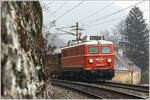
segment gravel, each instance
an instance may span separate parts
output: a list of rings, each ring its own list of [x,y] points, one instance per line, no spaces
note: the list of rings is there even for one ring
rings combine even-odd
[[[73,91],[66,88],[61,87],[53,85],[52,86],[52,90],[53,92],[51,97],[53,98],[51,99],[92,99],[92,98],[85,95],[77,91]]]

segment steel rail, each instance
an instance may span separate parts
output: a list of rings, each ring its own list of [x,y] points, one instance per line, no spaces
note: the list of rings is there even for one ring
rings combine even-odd
[[[66,88],[72,89],[79,92],[82,92],[83,94],[91,96],[96,99],[103,99],[101,96],[94,94],[90,92],[77,87],[74,87],[67,84],[68,85],[56,82],[52,82],[52,85],[62,86]]]
[[[52,81],[52,85],[57,85],[72,89],[83,92],[92,96],[96,98],[105,99],[146,99],[146,98],[141,96],[135,95],[121,91],[113,90],[114,89],[109,89],[102,87],[96,86],[98,85],[91,84],[80,82],[69,81],[63,80],[53,79]]]
[[[104,82],[106,83],[100,83],[100,85],[102,85],[109,86],[122,88],[132,90],[138,91],[142,92],[149,93],[149,86],[143,86],[130,84],[120,83],[108,82]]]

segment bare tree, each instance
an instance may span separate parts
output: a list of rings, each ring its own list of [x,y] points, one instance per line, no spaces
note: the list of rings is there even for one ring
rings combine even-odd
[[[119,41],[123,39],[123,37],[121,33],[125,26],[125,20],[123,20],[113,29],[112,30],[113,37],[112,35],[111,40],[112,38],[115,45],[116,50],[117,49],[119,45]]]
[[[101,32],[102,34],[105,38],[105,40],[110,40],[110,34],[108,30],[104,30],[106,31]]]

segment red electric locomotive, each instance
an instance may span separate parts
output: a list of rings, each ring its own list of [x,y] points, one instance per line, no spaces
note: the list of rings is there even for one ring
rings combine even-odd
[[[109,80],[113,78],[114,74],[114,47],[112,42],[104,40],[91,40],[87,41],[72,45],[70,45],[61,49],[61,71],[62,69],[61,76],[64,77],[69,77],[80,78],[84,78],[90,80],[95,80],[99,79],[104,80]]]

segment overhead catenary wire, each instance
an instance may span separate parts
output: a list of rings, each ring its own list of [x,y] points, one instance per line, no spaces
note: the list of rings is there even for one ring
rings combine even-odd
[[[52,2],[50,2],[44,5],[45,7],[49,5],[50,4],[52,4]]]
[[[144,2],[144,0],[135,4],[134,5],[124,8],[112,13],[105,16],[102,16],[101,19],[102,19],[102,17],[103,17],[103,19],[107,19],[107,18],[119,13],[125,10],[126,10],[136,5],[140,4]],[[99,20],[100,18],[97,19],[95,20],[96,21],[96,23],[94,23],[94,25],[88,26],[88,28],[94,27],[93,26],[97,26],[103,24],[103,23],[108,23],[113,21],[119,20],[120,18],[113,18],[113,19],[111,19],[112,21],[108,20],[108,21],[102,21],[102,20],[100,20],[101,21],[100,23],[97,23],[97,22],[99,22]],[[72,11],[74,7],[76,8],[76,6],[78,7],[77,5],[78,5],[78,4],[60,16],[58,17],[59,20],[61,17],[65,16],[67,14]],[[79,6],[81,2],[79,3]],[[122,16],[121,18],[123,18]],[[98,20],[98,21],[96,21],[96,20]],[[60,18],[59,17],[60,17]],[[87,27],[86,28],[87,28]]]
[[[74,9],[81,5],[84,1],[79,2],[77,5],[76,5],[64,13],[55,19],[57,20],[61,18],[70,12]]]
[[[91,28],[95,26],[97,26],[103,24],[112,22],[118,20],[125,18],[126,18],[126,16],[122,16],[124,17],[115,18],[105,21],[104,21],[100,23],[98,23],[92,26],[88,26],[84,28]]]
[[[105,21],[104,21],[100,23],[98,23],[92,26],[88,26],[84,28],[91,28],[95,26],[96,26],[107,23],[113,22],[117,20],[123,19],[127,17],[127,15],[126,15],[122,17],[115,18]],[[147,11],[149,9],[144,9],[143,12]]]
[[[52,3],[50,2],[46,4],[44,2],[42,5],[42,9],[43,11],[47,11],[49,7],[47,6]]]
[[[88,18],[97,14],[97,13],[101,12],[103,10],[104,11],[104,9],[106,9],[107,7],[110,7],[114,3],[112,2],[109,4],[105,6],[102,9],[98,10],[97,11],[89,15],[90,15],[78,20],[78,21],[85,20],[86,18]],[[71,25],[67,25],[67,26],[71,26]],[[71,28],[71,27],[67,27],[67,28]],[[66,27],[65,28],[66,28]]]
[[[81,5],[83,2],[86,2],[84,1],[79,2],[77,5],[76,5],[61,15],[49,23],[53,24],[54,22],[54,25],[56,21],[57,21],[64,16],[70,12],[74,9]]]
[[[103,12],[106,8],[110,7],[113,3],[112,1],[111,3],[105,6],[101,9],[96,11],[88,16],[85,17],[79,20],[79,21],[88,19],[89,18],[93,16],[94,16],[100,12]]]
[[[49,13],[51,13],[53,16],[53,12],[51,11],[50,11],[49,6],[51,4],[53,4],[53,2],[48,2],[47,4],[43,4],[42,6],[44,14],[46,11],[49,11]]]
[[[64,7],[67,3],[67,1],[66,1],[56,9],[53,13],[54,14],[56,14],[59,10],[60,12],[60,9]]]
[[[112,13],[101,17],[96,19],[92,22],[89,24],[94,23],[95,25],[95,22],[99,22],[100,19],[106,19],[121,12],[128,9],[132,7],[140,4],[144,2],[144,1],[145,0],[141,1],[135,4],[128,7],[124,8]]]
[[[68,34],[75,35],[74,33],[67,31],[64,30],[59,28],[56,28],[56,30],[64,32]]]

